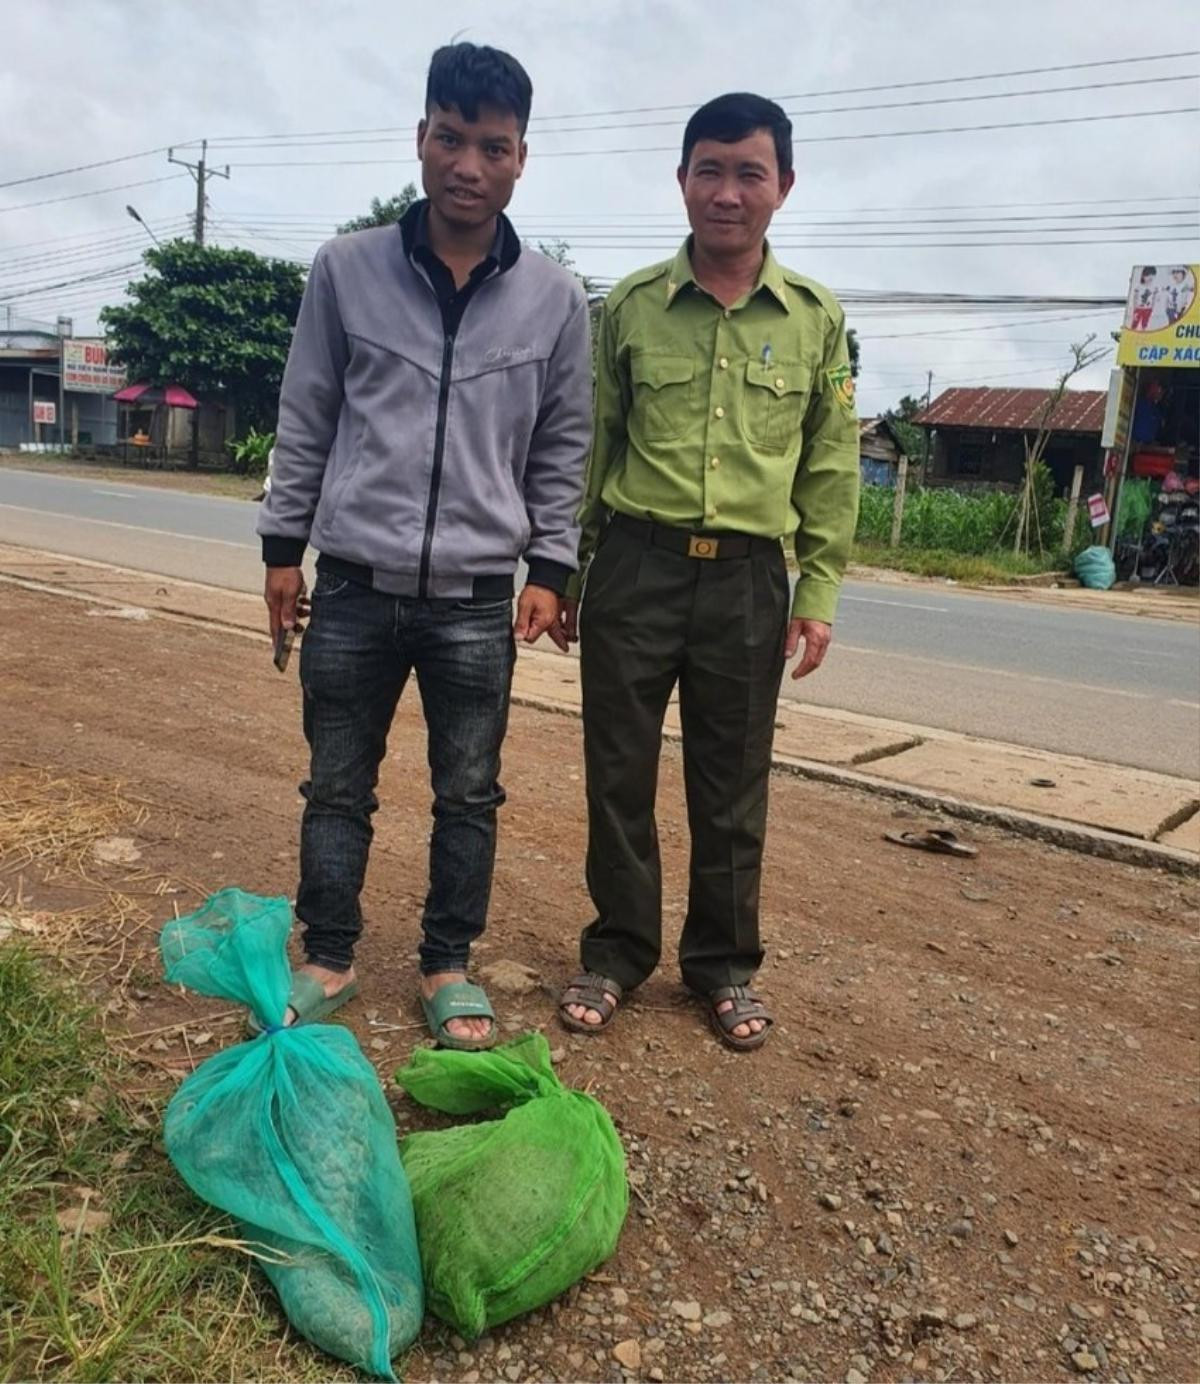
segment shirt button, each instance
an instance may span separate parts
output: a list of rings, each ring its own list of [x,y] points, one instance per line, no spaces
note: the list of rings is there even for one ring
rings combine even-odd
[[[785,381],[781,376],[775,380],[775,387],[778,389],[783,389],[785,386]]]
[[[707,512],[709,518],[716,517],[718,513],[718,507],[715,505],[711,505]]]
[[[719,367],[723,370],[727,369],[729,364],[728,359],[722,356],[719,361]]]
[[[723,407],[717,406],[715,410],[715,414],[716,418],[720,419],[725,416],[725,411]]]
[[[723,317],[727,320],[731,318],[732,314],[731,310],[727,308],[723,313]]]
[[[713,456],[710,463],[711,467],[715,469],[720,466],[720,458],[717,456]]]

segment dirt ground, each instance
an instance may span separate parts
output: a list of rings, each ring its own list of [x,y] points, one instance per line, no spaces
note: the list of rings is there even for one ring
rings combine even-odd
[[[681,992],[671,962],[686,889],[686,833],[678,755],[664,754],[660,810],[667,904],[666,964],[601,1038],[568,1037],[554,1022],[551,993],[576,964],[575,935],[589,913],[581,876],[585,825],[579,721],[516,707],[504,764],[507,789],[490,926],[477,962],[518,961],[537,978],[493,995],[507,1032],[545,1029],[564,1080],[590,1088],[612,1111],[629,1153],[632,1207],[617,1257],[559,1303],[469,1345],[431,1328],[408,1373],[414,1380],[872,1380],[1196,1379],[1199,1355],[1200,1154],[1197,954],[1200,882],[1095,860],[978,829],[976,862],[906,853],[880,839],[907,812],[881,800],[780,775],[773,784],[763,923],[770,955],[759,980],[779,1019],[768,1047],[752,1056],[723,1052]],[[148,809],[134,836],[141,872],[173,879],[179,892],[142,901],[161,920],[222,885],[292,895],[303,753],[296,676],[278,677],[262,644],[159,619],[135,621],[5,585],[0,662],[0,778],[39,769],[68,782],[118,781]],[[412,694],[401,705],[383,774],[360,960],[364,994],[345,1014],[390,1092],[401,1131],[419,1122],[390,1076],[419,1039],[415,954],[429,819],[420,707]],[[155,1081],[171,1082],[237,1031],[237,1020],[203,1023],[225,1006],[168,990],[158,980],[152,928],[142,928],[97,988],[114,987],[108,1022]],[[31,867],[19,882],[25,908],[59,910],[77,904],[67,880],[45,883]],[[179,1031],[150,1036],[185,1019],[215,1035],[198,1055]]]

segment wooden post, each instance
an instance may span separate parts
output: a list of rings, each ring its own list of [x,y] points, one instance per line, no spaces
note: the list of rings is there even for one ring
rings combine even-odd
[[[73,399],[71,405],[71,444],[73,448],[78,447],[79,437],[79,408],[77,399]]]
[[[893,518],[890,545],[893,548],[899,547],[902,525],[905,502],[905,496],[908,466],[908,457],[902,454],[899,459],[897,479],[894,500]]]
[[[1073,542],[1075,530],[1084,469],[1082,464],[1075,465],[1063,533],[1063,551],[1069,555]]]

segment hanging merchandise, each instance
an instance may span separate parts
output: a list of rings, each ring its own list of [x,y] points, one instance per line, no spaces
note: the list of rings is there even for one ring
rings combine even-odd
[[[293,918],[288,901],[226,889],[212,896],[200,910],[163,927],[160,943],[168,982],[248,1006],[264,1031],[258,1037],[213,1055],[183,1082],[168,1106],[165,1119],[166,1152],[195,1194],[238,1219],[294,1328],[320,1348],[379,1377],[394,1378],[390,1361],[417,1337],[423,1318],[423,1295],[410,1189],[398,1156],[394,1122],[374,1070],[345,1026],[314,1024],[283,1028],[291,980],[285,949]]]
[[[563,1087],[554,1073],[545,1037],[536,1033],[483,1054],[419,1049],[396,1079],[417,1102],[450,1115],[466,1115],[491,1109],[508,1110],[502,1119],[409,1135],[399,1148],[412,1188],[429,1309],[472,1340],[485,1330],[548,1303],[612,1255],[628,1208],[624,1151],[609,1114],[592,1096]]]

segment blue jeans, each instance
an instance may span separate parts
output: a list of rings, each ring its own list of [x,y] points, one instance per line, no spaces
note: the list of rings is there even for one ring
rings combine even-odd
[[[304,698],[304,728],[311,750],[310,777],[299,788],[306,801],[301,830],[300,882],[295,911],[304,925],[307,960],[335,970],[348,970],[363,925],[360,902],[378,802],[375,791],[395,708],[411,672],[415,671],[428,732],[428,758],[434,795],[429,888],[422,920],[421,971],[426,974],[466,969],[471,944],[484,930],[494,867],[497,810],[506,798],[498,780],[515,657],[510,600],[482,602],[398,598],[328,573],[320,573],[313,591],[311,619],[301,647],[300,671]]]

